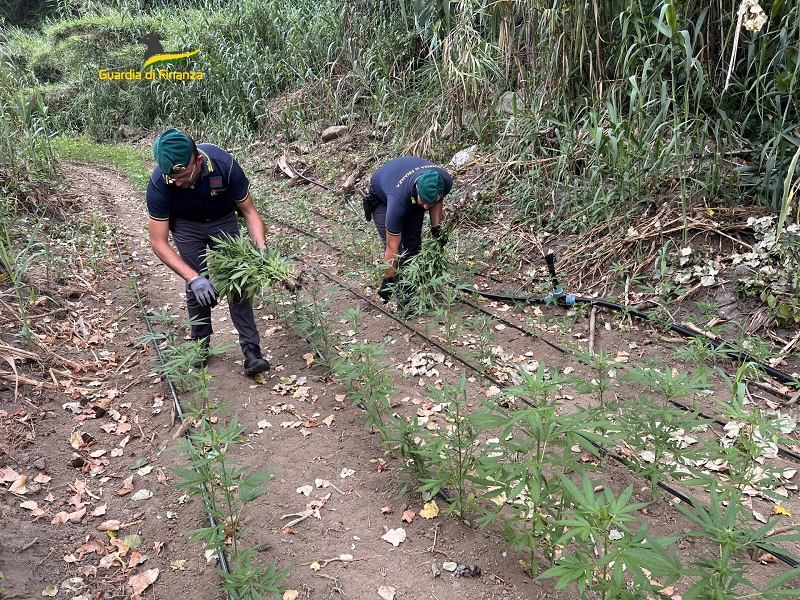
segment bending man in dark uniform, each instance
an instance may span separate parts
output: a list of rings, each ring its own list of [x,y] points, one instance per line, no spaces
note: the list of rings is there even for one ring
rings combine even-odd
[[[453,180],[446,170],[424,159],[412,156],[394,158],[375,171],[370,180],[370,190],[379,204],[373,209],[373,218],[384,248],[384,260],[388,265],[378,294],[387,302],[391,296],[393,284],[397,282],[398,255],[402,255],[402,263],[406,263],[410,258],[419,253],[424,215],[426,211],[430,214],[431,233],[435,238],[440,236],[444,196],[452,190]]]
[[[230,154],[211,144],[196,145],[188,135],[171,128],[156,140],[153,150],[157,166],[152,173],[146,194],[149,217],[148,223],[151,247],[158,258],[173,271],[185,280],[188,314],[193,321],[202,323],[191,327],[192,338],[200,341],[208,349],[212,332],[211,311],[217,300],[217,291],[204,274],[206,249],[213,246],[211,238],[226,234],[237,237],[239,230],[236,207],[243,217],[252,242],[260,249],[265,249],[265,232],[263,222],[253,203],[249,190],[249,181],[240,166]],[[255,321],[250,299],[238,302],[230,302],[230,314],[239,336],[246,374],[253,375],[269,370],[270,366],[261,354],[259,333]],[[167,242],[170,230],[178,253]],[[205,357],[195,366],[205,366]]]

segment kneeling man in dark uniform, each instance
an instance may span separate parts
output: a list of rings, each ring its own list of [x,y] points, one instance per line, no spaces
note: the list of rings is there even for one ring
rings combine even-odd
[[[255,246],[266,251],[264,224],[252,201],[249,181],[233,156],[216,146],[209,144],[196,145],[189,136],[175,129],[169,129],[156,140],[153,150],[157,165],[150,178],[146,195],[149,218],[148,222],[151,247],[158,258],[185,281],[188,313],[193,322],[199,323],[191,327],[192,338],[199,341],[208,349],[212,332],[211,310],[217,301],[217,291],[203,273],[206,269],[204,256],[207,249],[215,246],[211,238],[226,234],[236,237],[239,233],[236,208],[243,217],[251,239]],[[247,375],[254,375],[269,370],[271,364],[262,357],[259,336],[250,299],[237,302],[229,300],[231,318],[237,331],[244,358],[244,368]],[[169,244],[168,238],[170,230],[178,253]],[[205,366],[207,355],[195,365]]]

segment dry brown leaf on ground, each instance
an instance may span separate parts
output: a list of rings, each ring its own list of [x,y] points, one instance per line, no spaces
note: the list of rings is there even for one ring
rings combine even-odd
[[[144,590],[155,582],[159,575],[159,569],[155,568],[133,576],[128,580],[127,585],[132,589],[131,600],[141,600],[141,594]]]
[[[7,466],[0,469],[0,482],[13,482],[21,475],[13,469]]]
[[[51,521],[51,524],[56,525],[60,525],[66,523],[68,519],[68,513],[65,511],[59,511],[54,517]]]
[[[134,490],[133,479],[133,475],[124,480],[122,486],[118,489],[117,493],[120,497],[130,493]]]
[[[412,522],[414,518],[416,513],[414,511],[410,510],[405,510],[402,515],[401,520],[405,522],[410,523]]]
[[[20,474],[15,481],[14,480],[9,489],[10,492],[19,495],[24,495],[29,491],[26,485],[27,480],[27,476],[23,474]]]
[[[406,539],[406,531],[402,528],[397,528],[395,529],[389,529],[381,538],[396,547]]]
[[[121,524],[119,520],[107,520],[100,524],[97,528],[100,531],[118,531]]]

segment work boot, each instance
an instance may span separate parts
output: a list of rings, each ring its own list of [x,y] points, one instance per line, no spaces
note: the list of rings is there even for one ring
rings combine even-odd
[[[243,348],[245,374],[251,376],[270,370],[270,363],[262,357],[261,351],[259,347],[254,345],[248,345]]]
[[[194,369],[200,369],[208,365],[210,342],[210,337],[206,336],[207,337],[197,338],[193,341],[200,341],[200,347],[196,358],[191,365]]]

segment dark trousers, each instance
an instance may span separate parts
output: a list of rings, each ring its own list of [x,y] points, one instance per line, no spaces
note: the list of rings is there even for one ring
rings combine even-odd
[[[211,237],[220,237],[222,233],[238,237],[239,229],[236,214],[233,213],[219,220],[207,223],[176,219],[172,231],[173,240],[183,261],[200,274],[206,270],[205,256],[206,250],[215,247]],[[232,321],[239,334],[239,340],[243,350],[246,345],[260,346],[260,340],[250,299],[239,302],[233,302],[229,300],[229,308]],[[192,325],[191,333],[193,340],[209,336],[213,333],[211,322],[211,307],[200,305],[187,282],[186,287],[187,308],[190,318],[194,321],[201,321],[201,325]]]
[[[418,207],[416,207],[409,212],[404,221],[401,236],[399,267],[405,265],[411,258],[419,253],[421,245],[421,241],[422,229],[425,211]],[[373,219],[377,231],[381,239],[385,251],[386,248],[386,232],[385,221],[387,208],[386,204],[381,203],[373,210]]]

